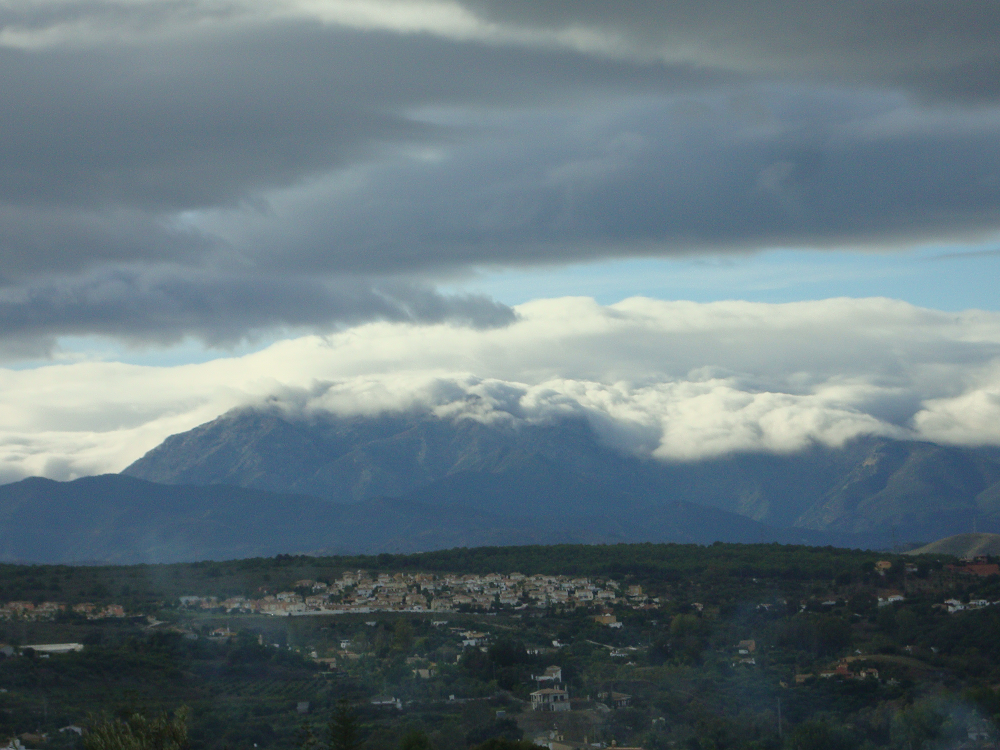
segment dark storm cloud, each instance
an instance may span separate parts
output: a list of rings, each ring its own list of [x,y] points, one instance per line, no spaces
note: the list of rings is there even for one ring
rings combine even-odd
[[[68,278],[46,280],[0,292],[0,328],[24,350],[32,340],[48,346],[56,335],[107,335],[128,341],[147,340],[170,344],[192,335],[211,345],[230,345],[249,335],[289,326],[326,326],[380,320],[396,322],[448,322],[480,329],[506,325],[515,320],[512,310],[487,298],[474,295],[442,296],[431,289],[415,284],[374,282],[364,278],[341,278],[331,283],[299,276],[245,275],[194,272],[181,268],[162,268],[134,271],[117,269]]]
[[[679,67],[673,70],[639,68],[617,61],[594,60],[575,53],[460,44],[427,37],[331,30],[307,23],[277,22],[266,29],[240,29],[209,38],[141,46],[46,51],[0,50],[0,116],[7,125],[0,146],[0,197],[11,203],[59,203],[88,206],[124,204],[152,209],[191,209],[239,200],[260,189],[291,183],[302,177],[373,156],[384,143],[443,141],[458,135],[405,116],[409,108],[428,106],[483,106],[540,104],[588,91],[624,93],[689,87],[708,78]]]
[[[163,342],[190,335],[226,342],[272,327],[351,323],[373,318],[502,324],[512,313],[488,301],[447,298],[405,278],[416,272],[425,282],[475,266],[562,262],[599,257],[754,250],[770,246],[887,245],[984,236],[1000,227],[1000,111],[997,107],[1000,18],[993,2],[676,3],[468,1],[458,6],[361,0],[298,5],[284,4],[169,2],[13,2],[0,13],[0,338],[96,333]]]
[[[654,59],[678,59],[751,74],[800,80],[807,78],[838,84],[896,85],[936,98],[964,100],[995,99],[1000,92],[1000,54],[996,41],[1000,33],[1000,15],[994,0],[836,0],[814,3],[791,0],[759,0],[733,3],[727,0],[683,0],[667,3],[650,0],[622,0],[613,4],[597,0],[463,0],[463,4],[484,18],[500,23],[553,30],[583,28],[600,31],[617,40],[619,53]]]
[[[661,104],[633,103],[610,113],[514,118],[471,142],[448,150],[447,157],[374,169],[349,185],[329,188],[336,200],[318,200],[286,215],[267,215],[256,221],[238,215],[214,226],[236,246],[281,247],[280,255],[257,257],[263,265],[289,262],[319,271],[337,268],[363,272],[376,268],[396,272],[486,264],[546,263],[607,256],[753,250],[769,246],[833,246],[921,242],[931,238],[970,237],[995,231],[1000,219],[1000,122],[946,117],[932,130],[912,127],[911,109],[861,97],[780,90],[760,93],[749,115],[726,96]]]
[[[627,92],[690,86],[706,77],[680,69],[668,75],[614,61],[593,60],[567,51],[525,54],[523,50],[457,44],[432,38],[323,29],[315,24],[283,22],[265,28],[242,28],[208,38],[142,46],[33,51],[0,49],[0,120],[6,125],[0,144],[0,241],[8,252],[0,278],[31,271],[48,272],[121,258],[158,259],[199,246],[209,252],[213,244],[172,228],[167,219],[178,212],[222,206],[260,207],[260,193],[383,154],[392,143],[445,144],[474,137],[470,130],[419,122],[406,115],[407,109],[423,106],[533,104],[582,91]]]
[[[0,285],[28,281],[38,274],[55,271],[82,271],[98,264],[131,261],[158,262],[195,262],[213,251],[213,241],[187,229],[166,223],[158,214],[133,208],[107,207],[101,210],[88,210],[78,207],[47,204],[40,201],[30,205],[0,204]]]

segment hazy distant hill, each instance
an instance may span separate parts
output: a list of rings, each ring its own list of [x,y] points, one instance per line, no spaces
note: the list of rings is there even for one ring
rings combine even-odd
[[[83,478],[65,483],[34,477],[0,487],[0,560],[44,562],[92,561],[153,562],[271,555],[288,551],[287,544],[298,550],[321,546],[329,540],[327,535],[318,531],[316,521],[331,505],[310,497],[272,496],[261,492],[223,486],[203,487],[163,486],[116,474]]]
[[[982,555],[1000,555],[1000,534],[986,533],[970,533],[951,536],[912,550],[907,553],[914,555],[935,553],[952,555],[958,557],[974,557]]]
[[[517,514],[537,521],[556,513],[570,516],[600,514],[613,497],[622,511],[684,501],[737,513],[767,525],[860,535],[876,544],[925,540],[978,528],[1000,532],[1000,449],[966,449],[866,437],[837,450],[818,446],[792,455],[742,454],[687,463],[666,463],[624,455],[602,444],[583,419],[529,426],[487,425],[469,420],[451,421],[416,415],[396,415],[365,418],[316,417],[310,420],[290,420],[277,413],[241,409],[169,439],[126,469],[125,474],[159,482],[203,485],[224,484],[281,492],[296,492],[347,504],[374,497],[418,497],[423,501],[473,508],[492,514]]]
[[[338,504],[308,496],[270,493],[222,485],[200,487],[157,484],[121,475],[103,475],[63,483],[35,477],[0,487],[0,560],[28,562],[163,562],[240,558],[324,551],[334,553],[411,552],[473,546],[567,543],[611,543],[627,541],[665,541],[707,543],[715,540],[741,542],[777,541],[811,544],[846,544],[853,540],[814,532],[774,530],[726,511],[678,502],[621,513],[621,496],[607,495],[604,509],[594,514],[563,512],[550,506],[531,517],[488,513],[477,508],[429,503],[425,498],[369,499],[356,503]],[[462,489],[485,496],[507,492],[492,476],[464,475]]]

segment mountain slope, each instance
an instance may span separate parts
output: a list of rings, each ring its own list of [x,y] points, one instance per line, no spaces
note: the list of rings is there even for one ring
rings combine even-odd
[[[314,498],[290,496],[270,496],[265,493],[223,486],[201,488],[159,485],[120,475],[103,475],[64,483],[34,477],[0,487],[0,559],[38,562],[103,561],[126,562],[162,562],[210,557],[226,558],[267,555],[288,551],[282,540],[291,541],[294,550],[326,545],[329,536],[319,530],[314,522],[330,505]]]
[[[558,424],[518,427],[485,425],[468,419],[455,422],[419,416],[388,415],[371,418],[317,417],[311,420],[288,420],[274,413],[240,409],[183,434],[171,436],[121,473],[162,483],[202,485],[225,484],[272,491],[295,492],[346,502],[380,496],[399,496],[444,477],[463,471],[506,471],[539,457],[595,481],[618,486],[631,484],[645,473],[638,460],[627,458],[600,446],[585,421],[569,420]]]
[[[1000,555],[1000,534],[984,533],[969,533],[956,535],[941,539],[910,551],[906,554],[916,555],[925,554],[946,554],[958,557],[974,557],[982,555]]]
[[[975,521],[982,529],[1000,531],[1000,450],[993,448],[964,449],[870,437],[860,439],[836,449],[816,445],[794,455],[740,454],[689,462],[663,462],[626,455],[600,443],[587,421],[575,418],[539,425],[484,424],[467,419],[454,422],[423,415],[390,415],[349,418],[326,415],[295,421],[275,412],[240,410],[169,439],[127,468],[125,474],[164,483],[225,484],[272,491],[302,493],[344,504],[378,496],[401,497],[435,488],[434,501],[502,514],[513,508],[533,519],[550,511],[541,488],[569,514],[599,514],[612,494],[623,508],[637,509],[684,501],[739,514],[772,527],[790,527],[865,536],[887,546],[894,535],[900,541],[917,541],[970,530]],[[465,474],[495,475],[506,492],[481,495],[463,488],[459,477]]]
[[[348,504],[336,504],[309,496],[270,493],[222,485],[207,486],[163,485],[120,475],[105,475],[64,482],[33,478],[0,487],[0,560],[55,563],[90,561],[125,563],[228,559],[323,551],[337,553],[413,552],[464,546],[644,541],[709,543],[715,540],[741,542],[773,541],[818,544],[843,544],[846,537],[831,537],[815,532],[774,530],[725,511],[679,502],[621,513],[621,498],[610,494],[602,512],[594,514],[566,513],[555,507],[529,517],[518,515],[526,506],[502,508],[509,489],[498,475],[466,472],[455,476],[458,487],[428,487],[422,494],[396,499],[376,498]],[[474,507],[434,502],[435,498],[468,492],[501,509],[494,513]]]

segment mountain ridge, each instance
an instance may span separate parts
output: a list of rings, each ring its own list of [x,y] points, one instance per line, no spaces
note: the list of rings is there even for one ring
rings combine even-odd
[[[835,448],[813,445],[795,454],[737,454],[688,462],[667,462],[630,455],[605,445],[584,418],[568,418],[541,424],[442,419],[417,413],[345,418],[320,414],[296,421],[275,410],[242,409],[167,439],[120,474],[61,482],[35,478],[0,487],[0,559],[39,562],[103,561],[158,562],[318,552],[346,553],[413,552],[459,546],[623,542],[770,542],[879,548],[964,533],[971,528],[1000,532],[1000,451],[992,448],[970,449],[868,437]]]
[[[886,547],[894,537],[915,542],[967,531],[975,525],[1000,532],[1000,449],[953,447],[864,436],[835,449],[815,444],[793,454],[742,453],[685,462],[663,461],[630,455],[603,444],[584,418],[568,418],[543,424],[485,424],[468,418],[451,421],[421,414],[395,414],[366,417],[315,416],[294,420],[275,411],[242,409],[170,438],[124,470],[125,474],[163,483],[222,484],[311,495],[341,504],[378,496],[401,497],[413,492],[452,505],[468,505],[492,513],[506,513],[506,506],[521,507],[545,485],[569,513],[592,513],[600,510],[602,496],[613,495],[630,507],[653,507],[676,499],[737,514],[774,528],[793,528],[883,539]],[[492,490],[480,497],[457,476],[504,477],[509,492],[505,499]]]
[[[516,514],[498,515],[468,506],[433,503],[431,496],[379,497],[342,505],[303,495],[279,494],[224,485],[199,486],[159,484],[115,473],[61,482],[35,477],[0,486],[0,561],[39,563],[156,563],[269,556],[277,554],[415,552],[457,547],[568,543],[604,544],[643,541],[699,543],[718,541],[849,545],[855,538],[797,530],[773,529],[728,512],[680,502],[621,513],[615,501],[601,514],[552,515],[541,520]]]

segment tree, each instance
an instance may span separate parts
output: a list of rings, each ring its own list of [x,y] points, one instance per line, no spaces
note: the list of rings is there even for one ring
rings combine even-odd
[[[851,750],[858,745],[850,735],[841,728],[819,719],[811,719],[798,725],[793,732],[788,743],[791,750]]]
[[[319,741],[311,727],[303,722],[297,734],[297,740],[296,745],[301,750],[318,750],[319,745]]]
[[[189,746],[187,727],[188,708],[181,708],[172,717],[163,713],[151,719],[137,712],[125,719],[101,719],[94,723],[83,739],[83,750],[186,750]]]
[[[852,638],[852,632],[849,623],[839,617],[832,615],[818,617],[815,623],[818,652],[824,655],[835,655],[840,651],[850,646]]]
[[[907,707],[898,713],[894,719],[892,727],[892,735],[893,743],[902,750],[920,750],[940,736],[945,722],[946,717],[927,704],[919,703]]]
[[[514,719],[506,718],[498,718],[474,728],[466,735],[466,742],[470,745],[478,745],[492,738],[503,738],[514,741],[521,740],[523,736],[523,732]]]
[[[396,622],[393,630],[392,647],[395,650],[407,653],[412,649],[413,643],[413,628],[409,621],[401,619]]]
[[[358,718],[346,699],[341,699],[338,703],[328,727],[330,750],[355,750],[360,744],[358,728]]]
[[[432,750],[432,745],[426,732],[421,729],[411,729],[402,738],[399,745],[399,750]]]
[[[502,737],[494,737],[472,748],[472,750],[545,750],[544,748],[526,740],[512,740]]]
[[[507,667],[522,664],[530,664],[533,660],[528,654],[525,645],[522,641],[516,641],[509,639],[500,639],[493,645],[489,647],[488,654],[489,659],[498,666],[503,667]]]

